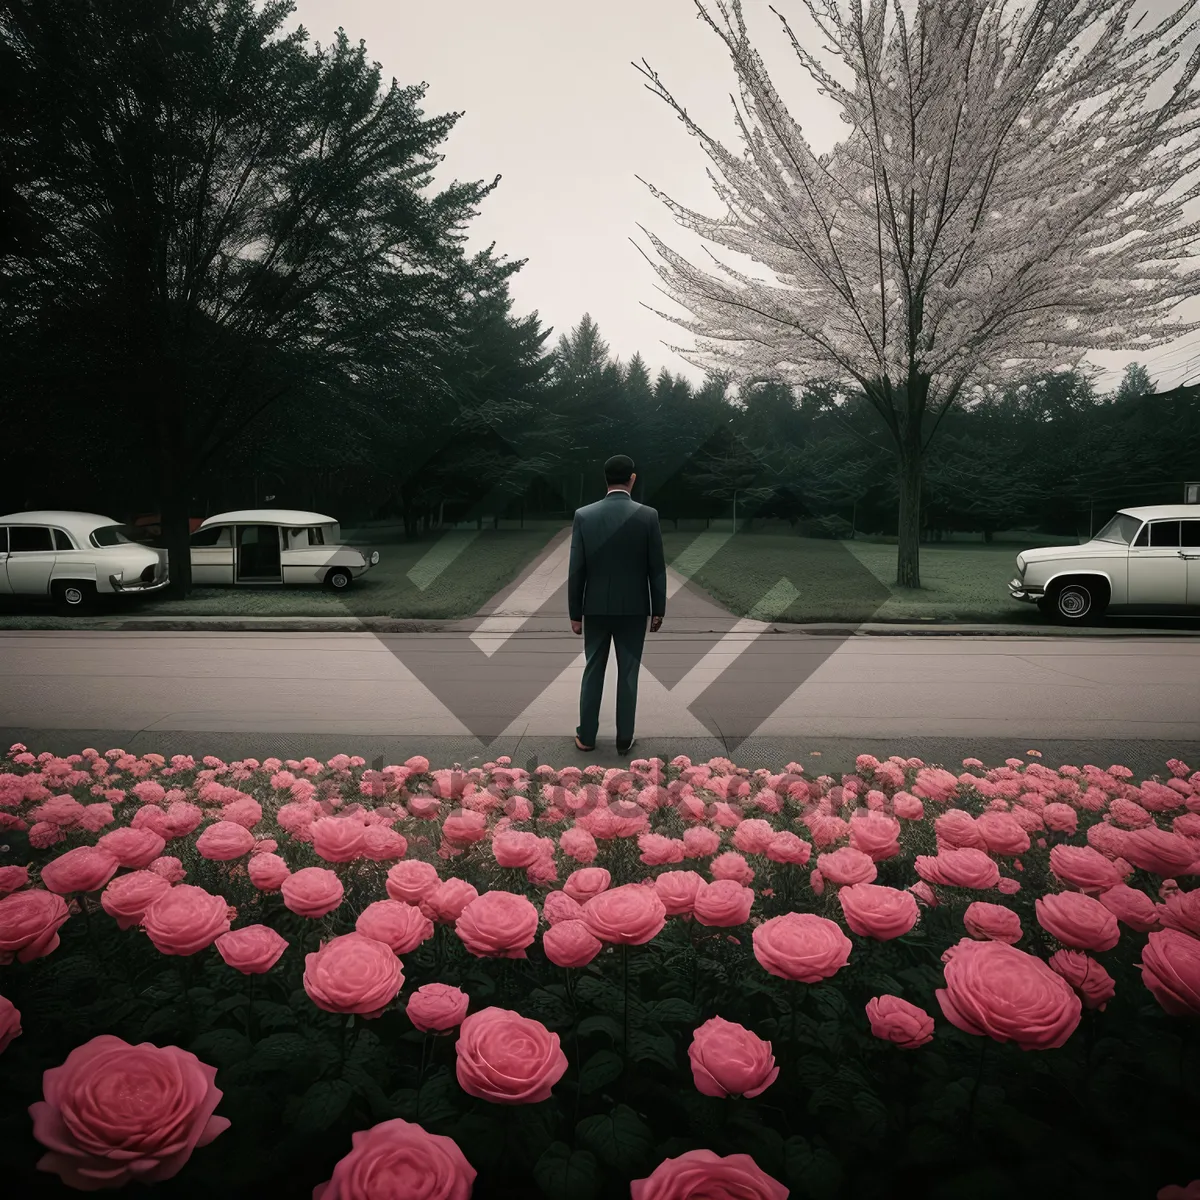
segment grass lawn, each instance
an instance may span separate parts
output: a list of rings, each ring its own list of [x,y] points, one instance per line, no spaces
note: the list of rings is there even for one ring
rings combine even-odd
[[[1022,541],[930,543],[920,547],[921,590],[913,591],[896,587],[896,541],[806,539],[779,533],[709,534],[712,544],[721,543],[703,562],[688,563],[688,548],[698,535],[666,531],[663,538],[668,562],[684,557],[678,569],[734,614],[788,622],[898,620],[928,618],[990,621],[1028,616],[1029,607],[1011,599],[1006,586],[1015,573],[1015,556],[1021,549],[1060,540],[1037,534],[1024,535]]]
[[[458,619],[473,615],[504,586],[512,582],[544,548],[554,529],[457,531],[430,535],[416,542],[374,543],[379,548],[380,562],[344,592],[335,593],[323,587],[197,588],[185,602],[154,597],[129,605],[101,596],[96,616],[213,616],[268,617],[291,616],[336,617],[388,616],[397,618]],[[8,601],[0,611],[0,623],[9,628],[57,627],[70,618],[54,618],[45,604],[22,598],[4,598]]]

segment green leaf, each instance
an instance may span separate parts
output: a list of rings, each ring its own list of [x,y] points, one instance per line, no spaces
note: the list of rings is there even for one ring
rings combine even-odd
[[[531,991],[526,998],[523,1007],[549,1027],[559,1027],[570,1023],[571,1016],[568,1006],[558,997],[542,987]]]
[[[287,1069],[306,1062],[311,1056],[313,1049],[313,1041],[300,1033],[282,1032],[269,1035],[255,1045],[250,1064],[257,1070],[272,1070]]]
[[[651,1019],[661,1024],[684,1024],[691,1025],[698,1021],[698,1014],[695,1006],[686,1000],[675,998],[658,1001],[649,1006],[648,1014]]]
[[[655,1062],[669,1069],[674,1069],[676,1065],[676,1048],[672,1038],[664,1035],[653,1035],[640,1030],[630,1036],[630,1057],[636,1062]]]
[[[252,1053],[252,1045],[247,1037],[239,1031],[226,1028],[217,1028],[199,1035],[191,1045],[191,1051],[205,1063],[224,1068],[246,1059]]]
[[[601,1032],[606,1034],[615,1041],[623,1040],[623,1028],[620,1022],[609,1016],[595,1015],[583,1019],[578,1025],[578,1032],[581,1037],[588,1037],[595,1033]]]
[[[456,1080],[450,1071],[444,1069],[426,1079],[419,1090],[416,1106],[416,1120],[422,1124],[436,1124],[453,1118],[459,1110],[461,1095]]]
[[[214,1015],[220,1015],[238,1008],[248,1006],[249,1002],[249,997],[244,994],[238,994],[227,998],[211,1006],[208,1010]]]
[[[297,1022],[296,1013],[290,1006],[272,1001],[256,1000],[255,1007],[255,1023],[263,1030],[276,1030],[294,1027]]]
[[[610,1050],[600,1050],[589,1057],[580,1070],[579,1083],[582,1091],[586,1094],[592,1093],[619,1078],[624,1072],[624,1062],[620,1055]]]
[[[339,1120],[353,1096],[353,1087],[343,1079],[320,1080],[310,1085],[303,1097],[295,1118],[293,1129],[296,1134],[312,1134],[326,1131]]]
[[[186,1013],[179,1005],[168,1005],[156,1009],[147,1017],[141,1028],[141,1036],[146,1040],[154,1042],[167,1035],[174,1035],[185,1021]]]
[[[795,1190],[796,1200],[806,1197],[810,1200],[835,1200],[842,1185],[843,1172],[836,1158],[824,1146],[816,1146],[801,1136],[793,1136],[787,1140],[784,1147],[785,1165],[789,1184]]]
[[[629,1172],[640,1168],[653,1144],[651,1129],[634,1110],[625,1105],[617,1105],[609,1113],[586,1118],[577,1125],[577,1135],[586,1147],[594,1152],[602,1162],[618,1171]]]
[[[600,1189],[600,1172],[596,1157],[586,1150],[574,1150],[564,1142],[554,1142],[539,1158],[534,1168],[534,1178],[548,1200],[594,1200]]]

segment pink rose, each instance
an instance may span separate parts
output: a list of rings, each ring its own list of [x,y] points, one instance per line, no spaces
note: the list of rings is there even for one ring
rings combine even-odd
[[[866,883],[841,888],[838,896],[848,927],[856,934],[881,941],[894,939],[910,932],[920,918],[916,900],[910,893],[889,887]]]
[[[1050,850],[1049,863],[1051,871],[1059,880],[1086,893],[1101,892],[1114,887],[1122,882],[1122,876],[1111,860],[1099,851],[1090,846],[1079,846],[1060,844]]]
[[[285,938],[268,926],[261,924],[255,924],[224,933],[215,939],[215,945],[221,957],[227,965],[246,975],[265,974],[279,961],[289,944]]]
[[[419,1125],[398,1118],[386,1121],[352,1135],[352,1150],[335,1165],[331,1180],[314,1188],[312,1200],[381,1200],[385,1196],[410,1198],[414,1200],[470,1200],[476,1174],[455,1142],[447,1136],[428,1133]]]
[[[1014,1041],[1022,1050],[1061,1048],[1081,1020],[1082,1004],[1070,985],[1041,960],[1000,941],[974,941],[968,938],[944,951],[946,988],[934,992],[946,1018],[966,1033],[991,1037],[998,1042]]]
[[[20,1012],[9,1000],[4,997],[0,996],[0,1054],[6,1049],[16,1037],[21,1035]]]
[[[1121,922],[1138,932],[1146,932],[1159,928],[1160,923],[1159,912],[1153,900],[1143,892],[1122,883],[1100,893],[1097,899]]]
[[[875,1037],[894,1043],[901,1049],[908,1050],[916,1049],[932,1040],[934,1033],[934,1021],[925,1010],[897,996],[886,994],[867,1001],[866,1010],[872,1033]]]
[[[185,879],[187,873],[179,859],[173,856],[160,856],[152,861],[147,869],[161,876],[170,884],[181,882]]]
[[[983,813],[974,820],[975,829],[983,838],[986,850],[991,853],[1006,856],[1018,855],[1030,849],[1030,839],[1025,829],[1013,814],[1006,812],[988,811]]]
[[[630,883],[598,894],[583,905],[583,919],[594,936],[603,942],[610,944],[641,945],[650,941],[665,927],[666,909],[655,888]]]
[[[466,905],[455,924],[456,934],[470,952],[477,957],[526,958],[526,950],[534,942],[539,921],[537,908],[526,897],[502,890],[493,890],[484,893]]]
[[[365,827],[361,851],[361,856],[371,861],[378,862],[390,861],[402,858],[407,851],[408,845],[407,840],[399,833],[385,824],[372,824]]]
[[[581,904],[608,889],[611,884],[611,873],[604,868],[590,867],[576,870],[567,877],[562,890],[571,898]]]
[[[832,852],[819,854],[817,861],[822,878],[828,883],[849,886],[861,883],[871,883],[877,876],[877,869],[870,855],[850,847],[843,847]]]
[[[355,926],[358,933],[386,944],[395,954],[406,954],[412,952],[419,945],[434,935],[433,923],[418,907],[388,899],[374,902],[368,905],[358,917]]]
[[[28,868],[22,866],[6,866],[0,868],[0,898],[27,886],[29,880]]]
[[[1144,983],[1164,1010],[1170,1015],[1194,1017],[1200,1013],[1200,941],[1176,929],[1169,928],[1149,934],[1140,965]]]
[[[119,928],[123,930],[139,925],[147,907],[171,889],[170,884],[159,874],[148,869],[114,877],[101,894],[101,905],[105,912],[116,919]]]
[[[469,1095],[500,1104],[538,1103],[550,1098],[553,1087],[567,1071],[568,1061],[560,1046],[560,1039],[539,1022],[498,1007],[490,1007],[464,1018],[456,1044],[456,1073],[460,1087]]]
[[[1077,831],[1078,815],[1075,809],[1066,803],[1053,802],[1047,804],[1042,812],[1047,829],[1073,836]]]
[[[62,1065],[43,1072],[43,1099],[30,1106],[35,1136],[50,1151],[37,1162],[40,1170],[58,1175],[66,1185],[78,1190],[114,1189],[134,1180],[144,1183],[162,1182],[177,1175],[197,1148],[211,1143],[231,1122],[213,1114],[224,1093],[215,1086],[216,1069],[201,1062],[195,1055],[174,1046],[160,1048],[149,1043],[133,1045],[106,1033],[73,1050]]]
[[[631,1200],[788,1200],[789,1189],[761,1170],[750,1155],[734,1154],[722,1157],[709,1150],[693,1150],[674,1158],[665,1159],[647,1178],[631,1182]]]
[[[190,956],[210,946],[220,934],[229,931],[231,922],[227,903],[222,896],[216,896],[197,886],[181,884],[171,888],[147,906],[141,923],[151,941],[161,953],[174,956]]]
[[[747,924],[754,900],[754,891],[732,880],[718,880],[698,888],[693,903],[693,915],[699,923],[710,927],[729,928]]]
[[[779,1076],[771,1045],[740,1024],[715,1016],[696,1029],[688,1052],[695,1086],[703,1095],[721,1098],[732,1096],[756,1097],[766,1090]]]
[[[446,1033],[458,1027],[466,1016],[469,1006],[469,996],[459,988],[440,983],[430,983],[418,988],[407,1000],[406,1012],[414,1027],[423,1033]]]
[[[1171,877],[1188,874],[1197,857],[1194,842],[1181,834],[1153,826],[1126,832],[1122,837],[1119,854],[1135,866],[1163,877]]]
[[[1038,923],[1064,945],[1074,949],[1101,951],[1110,949],[1117,945],[1120,935],[1116,917],[1096,899],[1078,892],[1050,893],[1034,901]]]
[[[880,812],[869,810],[858,810],[850,819],[850,847],[867,855],[874,861],[878,862],[897,856],[900,852],[899,838],[900,832],[899,821]]]
[[[811,914],[790,912],[771,919],[756,927],[753,934],[753,951],[758,962],[768,972],[781,978],[809,983],[816,983],[831,977],[846,965],[853,947],[851,942],[834,921]]]
[[[543,935],[543,949],[550,962],[559,967],[578,969],[585,966],[594,959],[603,947],[603,943],[592,933],[584,920],[568,920],[552,925]]]
[[[165,839],[158,833],[151,829],[118,828],[98,839],[97,849],[111,854],[122,867],[137,869],[146,868],[152,860],[162,854],[166,844]]]
[[[256,889],[266,892],[274,892],[280,890],[284,881],[290,877],[291,872],[285,860],[277,854],[268,851],[260,854],[252,854],[247,864],[247,873],[251,883]]]
[[[728,880],[741,884],[748,884],[754,880],[755,873],[742,855],[734,851],[729,851],[714,858],[710,864],[710,871],[714,881]],[[683,861],[681,856],[677,861]]]
[[[984,851],[972,847],[941,851],[935,856],[916,856],[915,869],[923,880],[940,885],[983,890],[997,886],[999,879],[999,870],[996,864]]]
[[[210,825],[200,834],[196,841],[196,848],[202,857],[211,861],[224,862],[233,861],[250,853],[255,844],[254,835],[245,826],[232,821],[221,820]]]
[[[812,846],[791,831],[781,831],[774,836],[766,852],[767,859],[778,863],[802,866],[809,862]]]
[[[447,815],[442,824],[443,839],[456,846],[465,847],[480,841],[487,835],[487,819],[484,813],[466,809],[454,811]]]
[[[310,867],[296,871],[283,880],[280,886],[285,907],[297,915],[310,919],[318,919],[327,915],[339,907],[344,897],[344,886],[334,871],[324,868]],[[267,856],[256,856],[254,862]]]
[[[1072,986],[1080,996],[1086,1008],[1104,1010],[1107,1003],[1115,994],[1115,983],[1104,967],[1086,954],[1072,950],[1059,950],[1049,958],[1049,966]]]
[[[1166,928],[1172,928],[1196,937],[1200,937],[1200,888],[1186,893],[1176,890],[1169,891],[1164,898],[1164,903],[1155,906],[1154,913],[1156,924]]]
[[[892,798],[892,808],[896,817],[907,820],[920,821],[924,816],[924,805],[920,799],[905,792],[896,792]]]
[[[388,895],[391,899],[410,904],[418,904],[437,888],[442,881],[437,870],[432,864],[416,859],[398,862],[388,870],[385,886]]]
[[[1195,1180],[1185,1187],[1177,1185],[1168,1185],[1160,1189],[1156,1195],[1156,1200],[1200,1200],[1200,1180]]]
[[[421,911],[432,921],[442,924],[454,924],[466,906],[480,895],[475,887],[461,878],[452,877],[442,882],[422,899],[419,906]]]
[[[664,906],[668,916],[690,915],[693,911],[695,899],[700,889],[706,886],[704,879],[696,872],[688,870],[673,870],[662,873],[654,879],[654,888]]]
[[[543,900],[543,915],[546,921],[552,926],[565,921],[583,919],[583,908],[578,902],[570,898],[565,892],[560,890],[549,892]]]
[[[366,826],[358,816],[324,817],[313,822],[310,827],[313,848],[318,855],[326,861],[334,863],[348,863],[361,856],[365,844]]]
[[[59,948],[59,930],[70,914],[67,909],[67,902],[60,895],[38,888],[31,888],[22,892],[15,892],[0,901],[0,964],[9,964],[15,954],[18,962],[31,962],[52,953]]]
[[[386,944],[356,932],[336,937],[321,945],[318,951],[306,955],[303,982],[304,989],[317,1007],[328,1012],[360,1015],[367,1019],[378,1018],[403,987],[404,976],[400,961]]]
[[[97,891],[104,887],[117,871],[119,863],[116,857],[104,850],[94,846],[80,846],[65,853],[45,864],[41,871],[41,881],[44,887],[52,892],[63,895],[79,892]]]
[[[964,924],[968,934],[973,938],[979,940],[993,940],[1011,944],[1018,942],[1023,934],[1019,915],[1014,911],[1002,905],[976,901],[969,904],[964,914]]]

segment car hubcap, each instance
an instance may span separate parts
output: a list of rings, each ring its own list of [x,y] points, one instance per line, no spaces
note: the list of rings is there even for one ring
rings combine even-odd
[[[336,588],[342,588],[346,586],[347,580],[346,576],[337,573],[333,578],[333,583]]]
[[[73,605],[79,605],[82,601],[82,592],[76,588],[68,588],[65,592],[65,598],[67,603]]]
[[[1078,617],[1084,615],[1090,607],[1090,596],[1084,591],[1080,589],[1070,589],[1062,593],[1059,600],[1059,608],[1063,615],[1069,617]]]

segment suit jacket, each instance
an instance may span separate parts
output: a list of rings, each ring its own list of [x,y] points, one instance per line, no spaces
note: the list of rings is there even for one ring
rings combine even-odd
[[[570,620],[582,620],[584,615],[666,615],[666,568],[658,511],[634,501],[628,493],[617,489],[596,502],[575,511],[569,564],[568,601]]]

